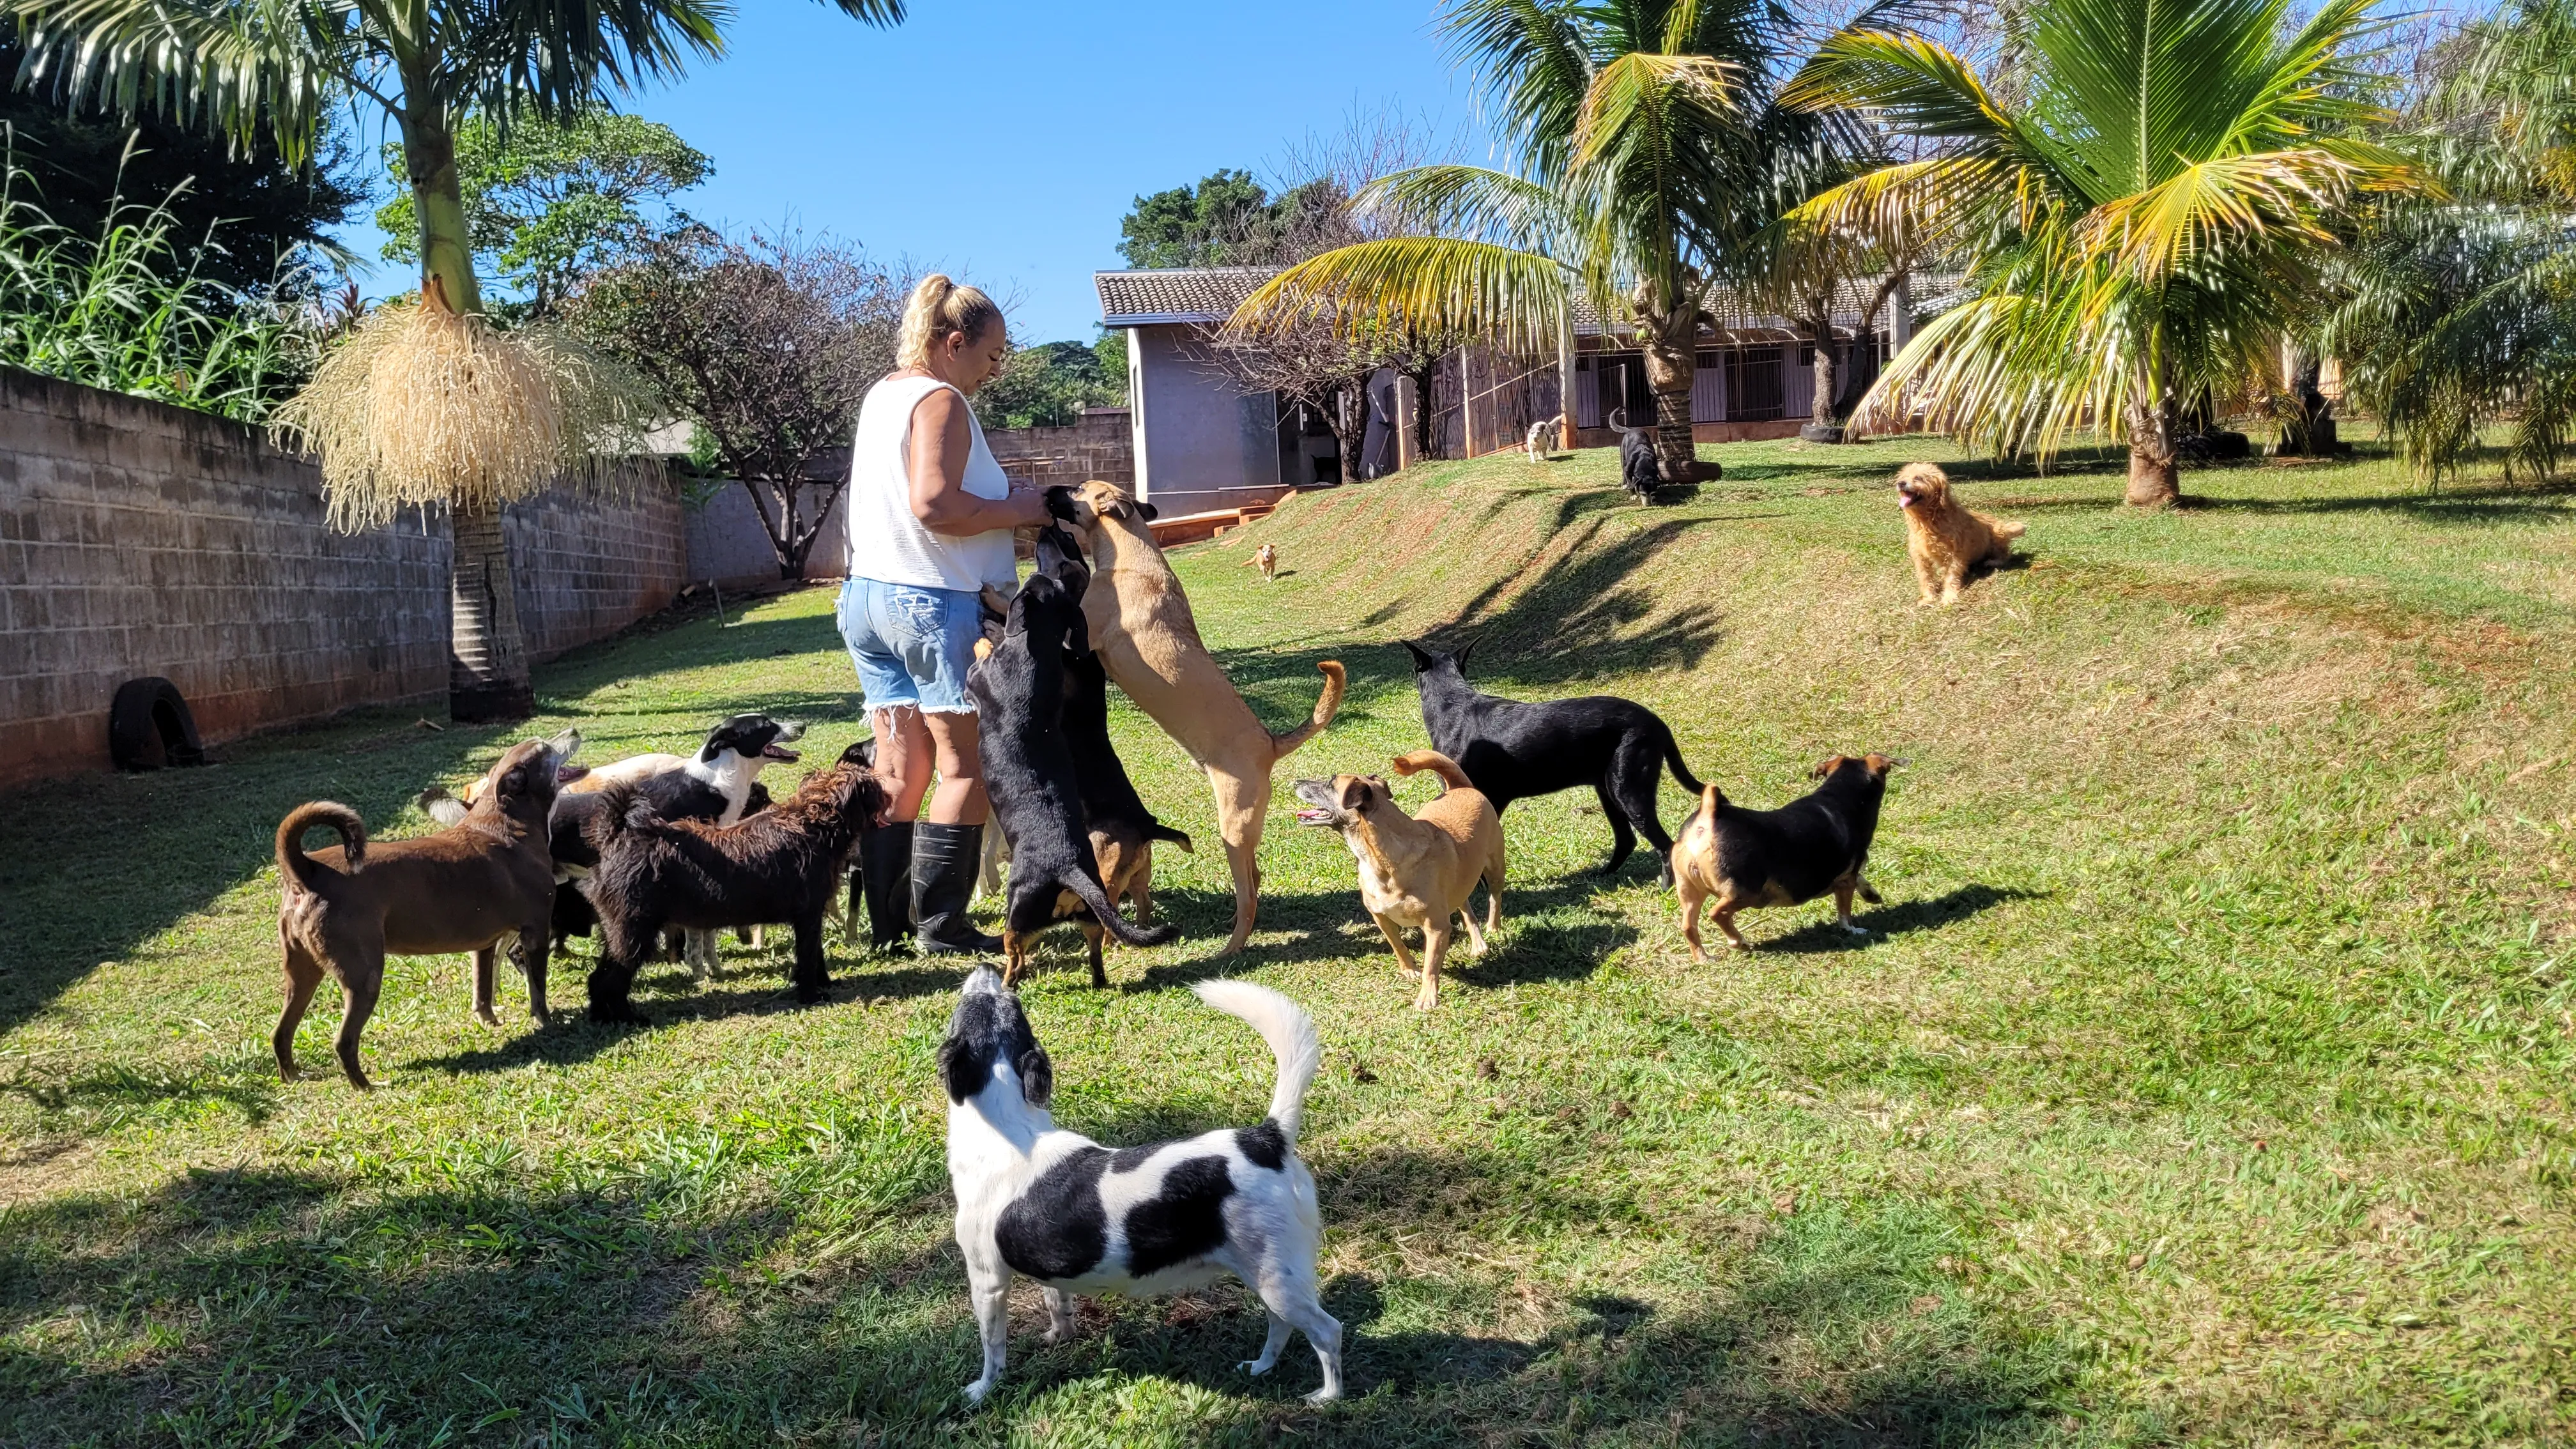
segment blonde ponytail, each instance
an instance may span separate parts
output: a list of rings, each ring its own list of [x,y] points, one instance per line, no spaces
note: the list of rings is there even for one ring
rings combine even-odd
[[[932,347],[952,334],[961,334],[971,342],[983,336],[986,327],[1002,323],[1001,311],[986,293],[974,286],[958,284],[945,274],[934,273],[923,278],[911,292],[901,324],[897,365],[906,368],[925,367]]]

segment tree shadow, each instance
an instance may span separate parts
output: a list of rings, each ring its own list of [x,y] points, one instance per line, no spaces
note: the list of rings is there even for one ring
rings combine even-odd
[[[1853,922],[1867,934],[1857,935],[1845,931],[1836,919],[1817,920],[1772,940],[1753,939],[1757,950],[1802,954],[1835,953],[1863,950],[1880,940],[1920,930],[1936,929],[2012,901],[2045,897],[2046,892],[1971,883],[1925,900],[1891,902],[1854,913]]]

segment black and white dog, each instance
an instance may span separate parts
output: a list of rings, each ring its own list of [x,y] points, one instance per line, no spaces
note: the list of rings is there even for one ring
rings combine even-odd
[[[1304,1096],[1320,1064],[1321,1048],[1311,1017],[1281,994],[1251,983],[1219,979],[1194,986],[1202,1000],[1259,1030],[1276,1057],[1278,1074],[1267,1116],[1259,1126],[1115,1150],[1054,1126],[1049,1111],[1053,1070],[1014,993],[987,964],[969,975],[938,1057],[950,1108],[947,1159],[958,1207],[956,1225],[983,1348],[982,1375],[964,1389],[969,1403],[981,1403],[1000,1380],[1006,1361],[1009,1287],[1015,1272],[1040,1281],[1051,1319],[1046,1341],[1058,1342],[1074,1328],[1073,1296],[1111,1292],[1140,1296],[1186,1292],[1230,1272],[1253,1289],[1268,1309],[1268,1331],[1260,1356],[1240,1366],[1255,1376],[1273,1368],[1293,1328],[1306,1333],[1322,1364],[1323,1382],[1312,1403],[1341,1396],[1341,1326],[1319,1304],[1316,1262],[1322,1224],[1314,1181],[1294,1150]]]

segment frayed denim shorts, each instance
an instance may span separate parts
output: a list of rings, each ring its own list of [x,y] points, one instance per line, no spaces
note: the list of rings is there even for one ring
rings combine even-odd
[[[932,713],[975,713],[965,689],[975,641],[981,636],[981,613],[978,593],[911,586],[854,577],[846,579],[835,610],[839,630],[855,665],[867,710],[910,705]]]

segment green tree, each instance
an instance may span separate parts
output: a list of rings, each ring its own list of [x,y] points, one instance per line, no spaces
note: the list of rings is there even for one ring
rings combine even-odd
[[[526,296],[516,310],[531,319],[553,316],[579,276],[623,262],[645,238],[670,221],[668,199],[712,176],[713,163],[666,126],[631,115],[593,109],[561,123],[531,117],[505,131],[485,120],[471,120],[457,130],[456,157],[469,234],[477,257],[492,274]],[[388,260],[416,264],[420,255],[417,207],[406,189],[377,211],[376,225],[390,237],[381,251]],[[400,148],[387,147],[387,160],[398,178],[402,174]]]
[[[2327,290],[2338,244],[2331,229],[2358,192],[2417,188],[2421,176],[2395,153],[2354,134],[2389,117],[2358,97],[2368,82],[2347,55],[2373,28],[2370,0],[2332,0],[2303,24],[2292,24],[2286,0],[2057,0],[2029,11],[2027,53],[2013,100],[1987,87],[1962,57],[1923,37],[1852,29],[1830,38],[1790,90],[1794,103],[1872,110],[1899,134],[1939,146],[1931,158],[1882,168],[1817,197],[1797,214],[1810,224],[1868,234],[1910,224],[1934,227],[1971,259],[1970,300],[1930,322],[1884,371],[1864,406],[1929,399],[1934,423],[2005,450],[2052,454],[2074,430],[2101,429],[2130,447],[2128,502],[2153,507],[2179,499],[2178,444],[2186,416],[2218,398],[2270,389],[2286,324]]]
[[[2576,433],[2576,212],[2576,4],[2568,0],[2521,0],[2473,25],[2442,54],[2446,72],[2425,96],[2402,143],[2447,183],[2448,197],[2394,197],[2373,208],[2356,241],[2350,295],[2325,327],[2321,346],[2343,360],[2346,389],[2397,434],[2417,472],[2434,479],[2472,459],[2488,426],[2512,424],[2507,471],[2550,475]]]
[[[392,497],[448,491],[453,541],[450,713],[465,721],[524,717],[534,705],[525,640],[519,628],[500,511],[511,492],[545,486],[541,454],[580,441],[567,424],[584,410],[565,401],[580,383],[556,351],[498,343],[479,322],[483,308],[457,155],[457,129],[472,115],[505,128],[529,118],[563,121],[636,83],[676,76],[688,59],[720,56],[730,9],[707,0],[622,0],[609,6],[540,0],[498,7],[464,0],[0,0],[29,56],[20,84],[45,90],[72,109],[157,113],[222,129],[244,145],[267,133],[289,165],[310,160],[330,109],[344,97],[378,109],[397,131],[418,226],[424,308],[414,314],[421,339],[444,327],[432,311],[471,320],[441,343],[501,365],[448,369],[446,390],[376,400],[346,385],[314,397],[355,412],[328,420],[305,408],[303,436],[320,443],[326,482],[358,500],[340,516],[371,517]],[[364,452],[359,439],[471,438],[472,446],[436,456]],[[476,392],[514,375],[522,406],[503,419],[476,407]],[[846,15],[881,26],[902,18],[902,0],[832,0]],[[447,415],[455,425],[444,434],[418,425],[424,415]],[[356,334],[373,347],[395,337],[390,327]],[[362,417],[371,406],[388,424],[380,429]]]
[[[1689,410],[1697,338],[1710,285],[1749,266],[1748,249],[1772,216],[1772,158],[1760,130],[1765,77],[1794,34],[1787,11],[1765,0],[1460,0],[1444,18],[1460,60],[1475,71],[1512,150],[1511,170],[1440,164],[1401,170],[1364,188],[1357,203],[1404,215],[1408,232],[1342,246],[1290,268],[1239,309],[1234,325],[1259,333],[1327,314],[1354,331],[1453,330],[1539,351],[1567,336],[1578,297],[1635,328],[1656,402],[1658,467],[1668,483],[1697,476]]]
[[[1312,249],[1300,242],[1319,227],[1334,225],[1345,198],[1330,180],[1318,180],[1294,187],[1275,198],[1246,171],[1221,169],[1193,184],[1135,198],[1121,225],[1120,251],[1131,267],[1152,268],[1277,265]]]
[[[159,116],[145,115],[128,122],[73,115],[46,99],[15,91],[0,96],[0,123],[7,125],[9,151],[33,188],[16,199],[40,206],[47,220],[69,235],[94,239],[111,226],[111,214],[131,204],[154,209],[171,245],[163,260],[196,282],[243,297],[263,292],[301,261],[326,262],[341,255],[330,235],[364,195],[349,179],[343,149],[325,137],[313,165],[286,165],[273,138],[262,134],[246,148]],[[0,71],[17,74],[27,58],[16,45],[0,45]]]
[[[1125,339],[1122,334],[1106,334],[1097,345],[1065,340],[1016,349],[1001,374],[976,395],[973,407],[986,428],[1061,427],[1077,423],[1084,408],[1120,404],[1126,399]]]

